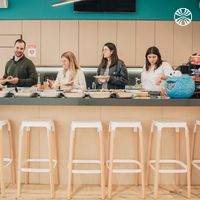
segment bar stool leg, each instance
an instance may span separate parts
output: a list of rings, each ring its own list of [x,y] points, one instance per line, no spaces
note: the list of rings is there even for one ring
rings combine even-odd
[[[31,140],[31,133],[30,135],[31,130],[30,128],[26,128],[26,132],[27,132],[25,136],[26,138],[26,142],[25,155],[25,159],[29,159],[30,157],[30,152],[31,146],[30,148],[31,144],[30,142]],[[30,173],[26,172],[24,178],[25,178],[24,181],[25,179],[25,184],[28,184],[29,182],[29,174]],[[30,168],[30,162],[26,162],[25,164],[25,168]]]
[[[54,132],[52,132],[53,136],[54,145],[53,149],[54,147],[53,151],[54,153],[54,157],[57,162],[55,170],[56,174],[55,175],[55,183],[58,184],[60,183],[59,174],[58,159],[58,150],[57,145],[58,147],[57,142],[58,142],[57,138],[57,134]]]
[[[139,140],[139,136],[140,135],[136,134],[136,141],[135,148],[136,156],[136,160],[139,160],[139,153],[138,148]],[[134,174],[136,175],[136,184],[138,187],[139,183],[139,173]]]
[[[110,134],[110,130],[109,129],[107,143],[106,152],[107,152],[106,156],[106,160],[109,160],[110,150],[110,136],[111,138]],[[108,185],[109,176],[108,178],[109,174],[108,170],[105,171],[106,175],[106,183],[105,183],[107,187]]]
[[[75,130],[72,130],[71,132],[70,139],[69,150],[69,154],[68,169],[68,179],[67,183],[68,181],[67,190],[67,198],[70,199],[71,197],[71,192],[72,176],[72,168],[73,152],[74,140],[75,134]]]
[[[15,164],[15,154],[14,149],[15,149],[14,147],[13,134],[10,127],[10,125],[9,123],[8,130],[9,143],[10,151],[11,156],[10,154],[10,156],[12,160],[11,167],[11,171],[12,183],[14,184],[16,183],[16,179]]]
[[[146,174],[146,186],[150,185],[149,184],[149,174],[150,168],[149,163],[151,159],[152,144],[153,129],[153,125],[152,125],[149,137],[148,148],[147,155],[147,159]]]
[[[108,187],[108,198],[111,198],[112,184],[112,177],[113,161],[113,157],[114,145],[115,131],[111,130],[110,135],[111,133],[110,142],[110,148],[109,163],[109,172]]]
[[[158,187],[159,175],[160,161],[159,163],[160,158],[160,154],[161,138],[161,130],[159,129],[157,134],[156,145],[156,162],[155,173],[154,188],[154,198],[157,198],[158,194]]]
[[[105,188],[104,189],[105,185],[105,175],[104,170],[105,172],[104,167],[104,153],[103,148],[104,150],[103,145],[103,135],[101,130],[99,133],[100,149],[100,154],[101,166],[100,164],[101,168],[101,197],[103,200],[105,196],[104,192]]]
[[[186,145],[186,149],[187,163],[187,185],[188,189],[187,187],[188,191],[187,191],[188,193],[188,198],[190,198],[191,194],[191,166],[190,151],[189,136],[189,132],[187,127],[185,130]]]
[[[194,155],[195,151],[194,153],[195,147],[196,133],[197,126],[195,123],[194,128],[192,135],[192,139],[191,150],[191,164],[192,162],[193,158],[194,160]],[[191,165],[191,183],[192,181],[192,172],[193,168]]]
[[[18,172],[17,181],[17,196],[20,197],[21,189],[21,173],[22,157],[22,153],[23,137],[23,130],[20,130],[19,139],[19,145],[18,160],[18,170],[17,174]]]
[[[180,133],[178,132],[176,132],[176,160],[180,160]],[[180,185],[180,174],[178,173],[176,173],[176,185]],[[178,164],[177,167],[178,169]]]
[[[49,162],[49,166],[50,182],[51,198],[54,198],[55,194],[54,189],[54,177],[53,162],[53,157],[52,148],[51,148],[53,143],[52,142],[53,138],[52,137],[52,133],[49,129],[47,134],[48,140],[48,146]]]
[[[0,169],[1,183],[1,196],[4,197],[5,195],[5,189],[4,180],[3,165],[3,130],[4,129],[0,128]]]
[[[141,177],[142,193],[142,198],[144,198],[145,194],[145,182],[144,167],[144,154],[143,150],[144,152],[143,137],[142,130],[143,129],[139,128],[139,139],[140,155],[141,171]]]

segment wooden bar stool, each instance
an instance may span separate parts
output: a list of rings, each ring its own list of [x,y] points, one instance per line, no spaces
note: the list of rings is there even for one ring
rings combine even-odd
[[[195,144],[196,137],[197,131],[197,127],[200,127],[200,120],[196,120],[194,127],[192,139],[192,153],[191,157],[192,161],[192,166],[196,168],[194,169],[200,170],[200,160],[198,159],[194,159]]]
[[[101,198],[104,199],[104,189],[105,185],[104,168],[104,156],[103,137],[103,130],[102,125],[100,121],[88,121],[90,122],[84,121],[73,121],[71,124],[70,138],[69,151],[68,171],[68,181],[67,198],[70,199],[71,197],[72,173],[73,174],[100,174],[101,176]],[[74,142],[75,138],[76,129],[80,129],[81,128],[92,128],[96,129],[99,137],[100,157],[100,159],[98,160],[74,160],[73,157]],[[100,165],[100,169],[73,169],[73,164],[98,164]]]
[[[149,139],[148,153],[147,162],[147,168],[146,172],[147,176],[147,185],[149,181],[149,167],[151,167],[155,175],[154,184],[154,198],[157,198],[158,192],[158,187],[159,173],[163,173],[170,174],[168,173],[174,174],[187,173],[187,192],[188,198],[190,198],[191,192],[191,186],[190,173],[191,175],[190,166],[190,154],[189,137],[189,133],[188,129],[187,124],[186,122],[182,122],[164,121],[153,121],[151,128]],[[186,144],[186,164],[179,159],[179,155],[176,155],[176,159],[175,160],[171,159],[167,159],[163,160],[160,159],[161,144],[162,130],[165,128],[174,128],[177,134],[181,133],[180,132],[180,128],[184,129]],[[151,160],[152,140],[154,129],[156,129],[156,151],[155,160]],[[171,164],[180,165],[178,166],[182,168],[177,169],[177,167],[173,169],[160,169],[160,164]],[[179,154],[179,151],[176,152]],[[178,146],[179,148],[179,143]]]
[[[112,186],[112,174],[115,173],[129,173],[133,174],[137,173],[141,173],[142,194],[143,199],[144,197],[145,189],[144,162],[144,157],[143,153],[144,149],[143,144],[143,140],[142,127],[141,122],[137,121],[121,122],[112,122],[112,120],[109,124],[110,140],[109,159],[107,163],[108,169],[109,169],[108,186],[108,198],[111,198]],[[137,133],[139,136],[139,144],[140,158],[140,162],[137,157],[137,160],[129,159],[115,159],[113,158],[114,150],[114,141],[116,133],[116,129],[118,129],[119,128],[132,128],[133,130],[133,134],[134,132]],[[135,164],[139,167],[137,168],[123,169],[113,169],[113,164],[115,164],[116,163],[124,163]]]
[[[21,192],[21,172],[27,173],[25,175],[25,183],[28,183],[29,181],[28,173],[49,173],[50,177],[50,186],[51,198],[54,198],[55,194],[54,183],[55,185],[55,177],[57,183],[59,182],[58,177],[57,155],[57,138],[56,138],[54,122],[50,120],[29,120],[25,121],[22,121],[21,124],[19,137],[19,141],[18,162],[18,172],[17,189],[18,197],[20,196]],[[45,128],[46,130],[48,142],[48,159],[32,158],[30,158],[30,140],[31,128]],[[40,168],[30,168],[29,164],[34,162],[49,163],[49,168],[42,169]],[[27,133],[27,145],[25,150],[26,152],[26,158],[22,158],[23,142],[23,138]],[[55,170],[56,172],[56,177],[55,174]]]
[[[1,196],[3,197],[5,196],[5,192],[4,175],[4,167],[11,165],[11,172],[12,182],[14,185],[16,181],[15,166],[15,160],[14,145],[14,141],[13,134],[12,134],[10,122],[7,120],[0,120],[0,174],[1,180],[0,178],[1,186]],[[8,135],[9,139],[10,157],[11,158],[4,158],[3,145],[4,145],[3,138],[3,131],[5,127],[7,130]],[[4,166],[4,162],[6,163]]]

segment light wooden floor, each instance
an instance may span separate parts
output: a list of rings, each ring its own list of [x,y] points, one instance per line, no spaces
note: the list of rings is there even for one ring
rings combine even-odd
[[[45,200],[50,199],[49,192],[49,185],[36,185],[30,184],[32,185],[23,185],[22,194],[20,200]],[[142,200],[140,193],[140,187],[134,186],[118,186],[113,188],[112,200]],[[74,188],[73,195],[72,199],[79,200],[100,200],[100,186],[87,185],[85,186],[81,186]],[[186,187],[180,186],[182,187],[170,186],[161,186],[159,189],[159,199],[166,200],[170,199],[177,200],[182,200],[187,199],[186,194]],[[1,199],[12,200],[16,200],[16,185],[8,185],[6,189],[6,197]],[[66,199],[66,186],[59,186],[56,191],[56,200],[62,200]],[[192,200],[200,199],[200,186],[192,186]],[[145,199],[153,199],[153,189],[151,186],[146,188]]]

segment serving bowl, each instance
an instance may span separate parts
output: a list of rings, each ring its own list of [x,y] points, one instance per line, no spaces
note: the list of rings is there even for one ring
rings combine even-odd
[[[9,91],[0,91],[0,97],[4,97],[7,96],[8,92]]]
[[[40,97],[58,97],[60,95],[60,91],[52,90],[45,90],[39,93]]]
[[[111,94],[110,92],[90,92],[88,93],[91,98],[110,98]]]
[[[15,92],[13,93],[15,97],[32,97],[34,93],[29,91],[24,92],[26,91],[18,91],[20,92]]]
[[[64,96],[68,98],[82,98],[86,95],[82,92],[67,92],[62,94],[64,95]]]
[[[117,98],[132,98],[133,96],[133,94],[129,92],[119,92],[117,93],[116,94]]]

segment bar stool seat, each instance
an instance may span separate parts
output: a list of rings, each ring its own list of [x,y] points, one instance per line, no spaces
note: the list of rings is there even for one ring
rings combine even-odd
[[[108,198],[111,198],[112,186],[112,173],[141,173],[142,191],[142,196],[144,199],[144,192],[145,188],[144,179],[144,164],[143,145],[143,140],[142,127],[141,122],[137,121],[112,121],[109,123],[110,143],[109,155],[109,159],[107,162],[107,166],[109,170],[108,187]],[[114,140],[116,133],[116,129],[118,129],[119,128],[132,128],[133,130],[133,132],[138,133],[139,137],[140,148],[140,161],[136,159],[115,159],[113,158],[114,146]],[[138,168],[120,169],[113,169],[113,164],[117,164],[115,163],[127,164],[125,163],[132,164],[136,164]]]
[[[51,197],[52,198],[54,198],[55,194],[54,187],[55,182],[54,179],[57,178],[56,179],[57,183],[59,182],[58,177],[57,156],[57,143],[55,133],[55,129],[54,122],[51,120],[25,120],[21,122],[19,138],[19,146],[18,167],[18,197],[20,196],[21,190],[21,172],[25,172],[25,183],[28,183],[29,181],[28,173],[49,173],[50,177]],[[31,128],[45,128],[46,130],[48,141],[48,158],[30,158],[30,138]],[[36,163],[34,162],[46,163],[44,162],[49,163],[49,167],[41,169],[42,168],[30,168],[29,164],[32,163]],[[27,135],[27,146],[26,153],[28,158],[22,159],[23,138],[26,133]],[[55,176],[54,171],[56,171],[56,177],[55,177]]]
[[[148,185],[149,177],[149,167],[152,167],[151,168],[155,174],[154,185],[154,197],[157,198],[158,190],[158,185],[159,173],[174,174],[187,173],[188,198],[190,198],[191,191],[190,174],[190,154],[189,137],[189,133],[187,125],[187,123],[182,121],[153,121],[151,126],[151,130],[149,138],[148,154],[147,163],[147,183]],[[176,159],[160,159],[161,138],[163,132],[161,131],[165,128],[174,128],[176,133]],[[180,140],[179,136],[180,128],[184,129],[185,136],[186,142],[186,163],[180,160],[180,154],[179,150],[180,146]],[[156,156],[155,160],[151,160],[152,138],[152,133],[156,133]],[[160,164],[176,164],[176,168],[168,169],[160,169]],[[155,128],[158,132],[153,132]],[[179,176],[177,176],[177,180],[179,181]],[[179,166],[178,170],[177,166]]]
[[[13,141],[14,141],[13,135],[11,129],[10,121],[8,120],[0,120],[0,173],[1,191],[1,196],[3,197],[5,196],[5,192],[4,175],[4,168],[11,166],[11,174],[12,182],[14,185],[16,181],[15,166],[15,160],[14,145]],[[7,131],[9,139],[10,157],[4,157],[3,146],[4,145],[3,138],[3,129],[6,128],[7,128]]]
[[[68,187],[67,192],[68,190],[67,196],[69,200],[71,197],[71,190],[72,178],[72,174],[100,174],[101,176],[101,198],[104,199],[104,188],[105,184],[104,177],[104,157],[103,138],[103,132],[102,123],[99,121],[73,121],[71,122],[70,141],[69,157],[68,168]],[[100,154],[100,159],[98,160],[81,160],[73,159],[73,154],[75,135],[76,129],[81,129],[84,128],[92,128],[96,129],[99,136]],[[100,169],[73,169],[73,164],[98,164],[100,165]]]
[[[200,159],[194,159],[195,144],[197,132],[197,128],[200,127],[200,120],[196,120],[194,127],[192,141],[192,156],[191,154],[192,161],[192,166],[196,168],[198,170],[200,170]]]

